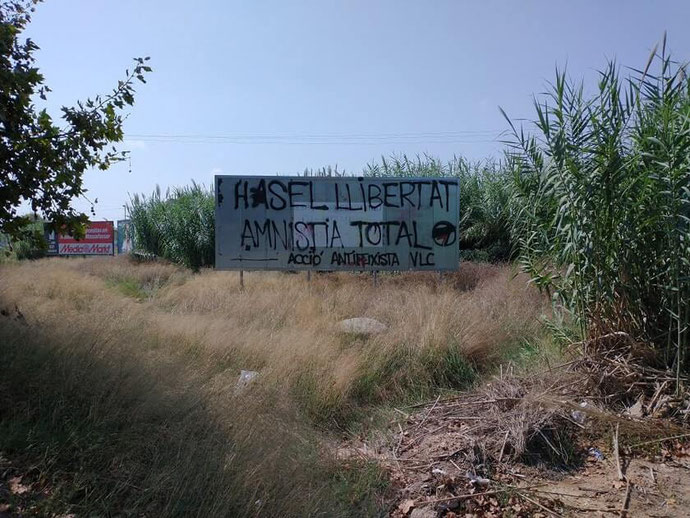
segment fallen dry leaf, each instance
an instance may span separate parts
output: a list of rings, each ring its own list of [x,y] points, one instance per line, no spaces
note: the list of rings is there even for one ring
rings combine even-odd
[[[19,495],[26,493],[30,490],[30,486],[25,485],[21,483],[21,477],[14,477],[9,479],[8,484],[9,482],[9,488],[11,493]]]
[[[403,515],[407,515],[413,509],[415,505],[415,501],[411,499],[409,499],[404,501],[398,506],[399,510],[401,511]]]

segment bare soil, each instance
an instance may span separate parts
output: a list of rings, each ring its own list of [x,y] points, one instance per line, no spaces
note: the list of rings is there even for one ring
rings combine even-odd
[[[563,425],[563,421],[543,419],[541,443],[528,438],[524,451],[517,456],[513,445],[517,414],[528,417],[521,424],[534,423],[535,417],[521,407],[522,402],[501,407],[499,399],[487,400],[485,391],[446,401],[437,400],[424,407],[415,409],[392,429],[392,438],[377,445],[363,442],[349,444],[340,450],[341,456],[357,456],[374,459],[387,468],[393,485],[398,491],[389,516],[396,518],[476,517],[617,516],[684,517],[690,515],[690,447],[685,442],[689,437],[663,440],[673,435],[685,435],[678,424],[656,419],[645,420],[607,414],[611,419],[615,417],[629,429],[637,430],[645,422],[649,433],[642,448],[637,446],[630,432],[620,438],[617,461],[610,427],[603,426],[595,417],[586,417],[580,425],[573,421],[569,431],[572,443],[557,442],[550,427]],[[504,418],[505,432],[486,423]],[[494,430],[492,438],[482,430]],[[524,430],[526,438],[536,433]],[[544,414],[554,411],[545,407]],[[489,405],[499,408],[487,411]]]

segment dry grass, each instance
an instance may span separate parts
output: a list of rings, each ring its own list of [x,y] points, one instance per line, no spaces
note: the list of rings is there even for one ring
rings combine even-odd
[[[87,512],[117,509],[160,515],[268,515],[301,516],[326,512],[333,515],[372,513],[380,478],[375,469],[343,470],[322,449],[323,434],[312,423],[346,425],[364,406],[428,394],[432,389],[461,387],[471,382],[475,373],[503,356],[506,350],[538,332],[537,319],[544,310],[543,301],[506,267],[464,265],[461,271],[440,281],[435,274],[382,275],[376,289],[368,276],[341,274],[315,275],[310,285],[303,275],[245,273],[246,291],[240,292],[236,273],[206,271],[195,275],[163,263],[138,264],[117,259],[47,260],[2,266],[0,274],[0,352],[6,360],[0,380],[0,452],[40,466],[36,487],[48,484],[59,497],[46,502]],[[340,334],[335,326],[340,319],[358,316],[374,317],[388,325],[388,330],[370,338]],[[236,398],[233,389],[240,369],[257,369],[261,376],[249,391]]]
[[[379,285],[374,289],[370,276],[343,274],[316,275],[309,285],[304,276],[266,273],[245,274],[246,291],[240,291],[237,273],[207,271],[165,291],[155,303],[164,311],[158,316],[161,327],[178,339],[182,336],[192,340],[204,349],[203,356],[218,365],[232,365],[259,370],[266,379],[284,389],[297,389],[310,411],[318,417],[331,418],[352,408],[352,401],[377,402],[427,390],[436,386],[464,387],[471,381],[473,371],[497,359],[521,340],[538,332],[538,316],[543,311],[542,300],[506,267],[468,265],[458,273],[439,281],[435,274],[410,274],[380,277]],[[343,335],[336,330],[339,320],[360,316],[375,318],[388,326],[388,331],[369,338]],[[474,289],[459,290],[458,285]]]
[[[465,359],[469,365],[481,365],[500,356],[522,339],[535,334],[538,327],[537,319],[545,308],[540,297],[507,267],[468,263],[456,274],[449,274],[439,281],[437,274],[410,274],[383,276],[375,289],[369,276],[344,274],[317,275],[309,285],[304,276],[273,273],[246,274],[246,290],[241,292],[236,273],[208,271],[192,276],[169,265],[154,263],[135,265],[121,260],[72,262],[68,266],[129,287],[131,281],[143,287],[156,286],[157,297],[147,310],[163,336],[174,342],[193,344],[211,365],[262,370],[263,375],[285,388],[296,384],[298,380],[313,375],[320,387],[317,396],[327,402],[346,399],[357,383],[372,378],[383,398],[399,395],[416,384],[423,388],[432,385],[444,360]],[[344,336],[336,330],[341,319],[365,315],[380,320],[389,326],[389,331],[366,340],[356,336]],[[383,372],[397,362],[395,372]],[[459,386],[467,379],[457,379]]]

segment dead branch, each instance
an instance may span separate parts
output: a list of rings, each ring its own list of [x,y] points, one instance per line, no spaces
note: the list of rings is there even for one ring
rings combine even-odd
[[[629,481],[627,481],[626,488],[626,492],[625,494],[623,503],[619,514],[620,518],[625,518],[628,514],[628,508],[630,499],[631,491],[631,485]]]
[[[520,497],[533,504],[550,514],[557,517],[562,517],[562,515],[543,505],[537,501],[529,497],[518,491],[517,493]]]
[[[509,433],[509,430],[506,430],[506,431],[502,444],[498,458],[497,462],[501,462]]]
[[[622,471],[620,460],[619,449],[619,424],[617,422],[615,432],[613,438],[613,447],[616,464],[618,480],[621,481],[627,480],[626,479]]]
[[[420,499],[414,502],[417,504],[426,505],[452,501],[455,500],[461,500],[483,496],[487,496],[509,492],[534,488],[543,486],[547,484],[537,484],[532,486],[519,487],[515,486],[507,486],[504,488],[488,491],[477,493],[471,493],[429,500],[424,500]]]
[[[438,403],[440,399],[440,395],[439,395],[431,408],[426,414],[422,421],[418,424],[415,430],[417,430],[421,428],[438,404]]]
[[[653,444],[667,441],[668,440],[680,439],[681,438],[690,437],[690,433],[685,433],[687,434],[683,434],[672,436],[666,437],[658,439],[636,443],[630,446],[631,448]]]

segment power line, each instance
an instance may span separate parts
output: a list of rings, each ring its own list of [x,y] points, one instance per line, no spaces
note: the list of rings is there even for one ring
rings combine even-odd
[[[458,144],[489,143],[498,142],[498,139],[477,139],[473,140],[461,139],[427,140],[418,140],[380,141],[376,142],[368,141],[247,141],[215,140],[196,140],[192,139],[182,140],[161,139],[151,140],[138,139],[145,142],[158,143],[193,144],[211,144],[254,145],[375,145],[416,144]]]
[[[276,144],[299,145],[341,145],[419,144],[426,143],[474,143],[495,142],[503,133],[495,130],[465,130],[463,131],[397,133],[346,133],[338,134],[334,133],[320,134],[229,134],[225,135],[203,134],[127,134],[126,139],[138,140],[146,142],[224,144]]]
[[[345,138],[407,137],[430,136],[447,136],[481,134],[495,134],[501,132],[497,130],[461,130],[457,131],[429,132],[385,133],[334,133],[312,134],[231,134],[221,135],[213,134],[209,135],[199,134],[132,134],[129,136],[154,137],[161,137],[184,138],[190,137],[199,138],[293,138]]]

